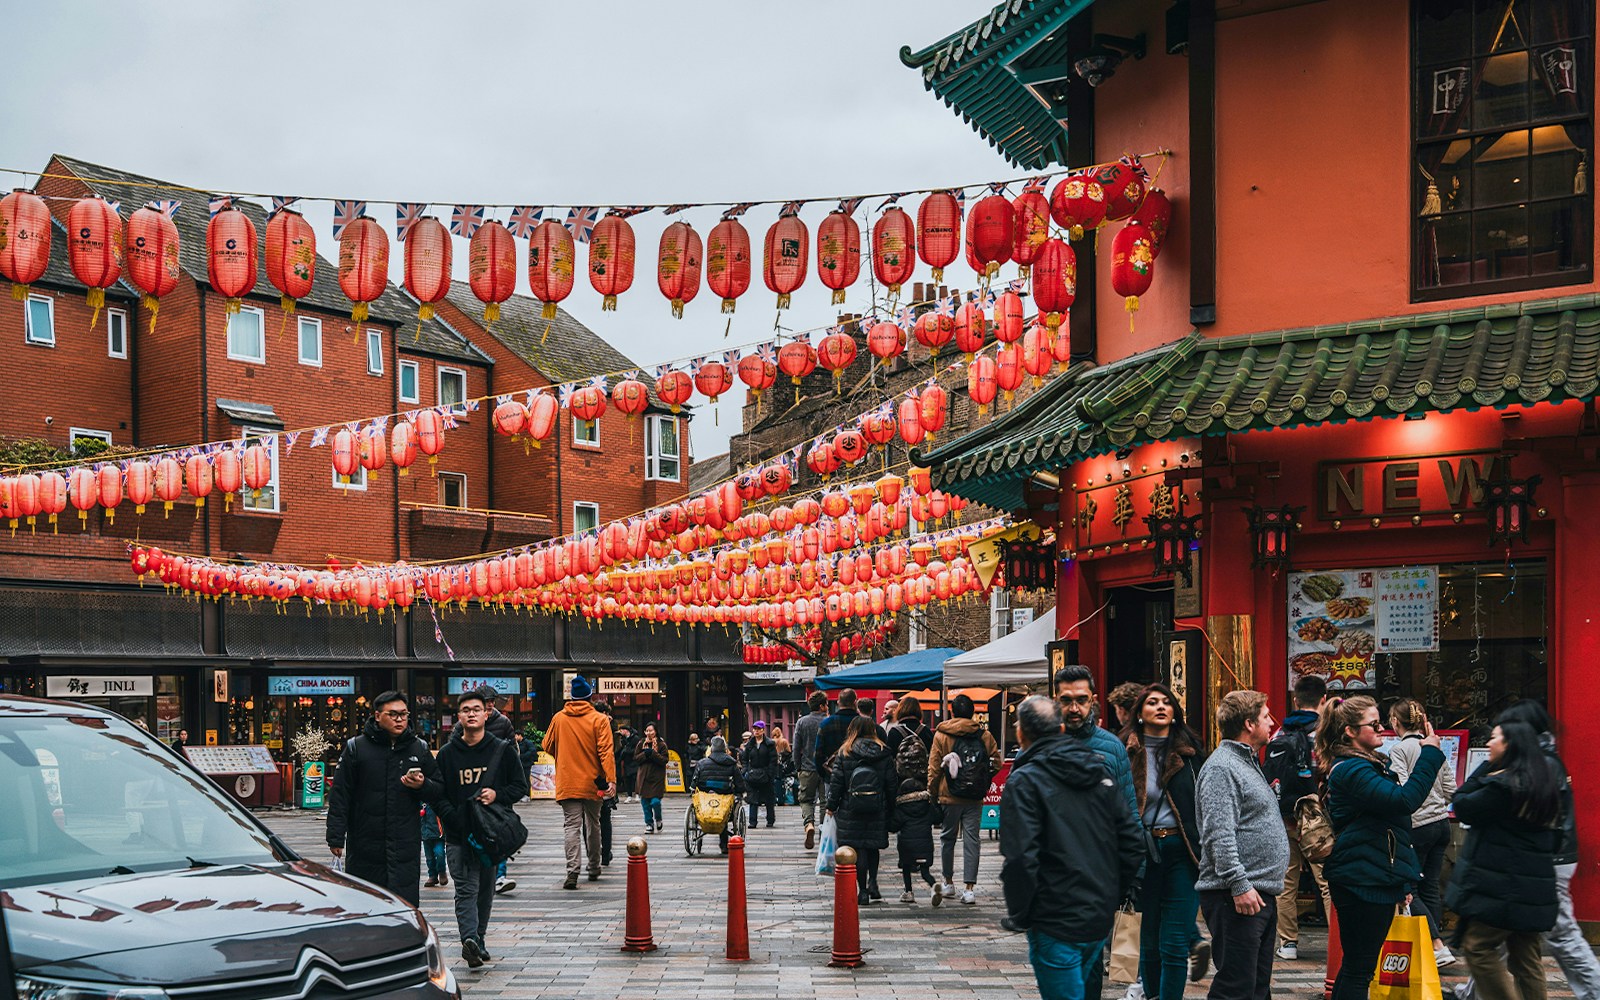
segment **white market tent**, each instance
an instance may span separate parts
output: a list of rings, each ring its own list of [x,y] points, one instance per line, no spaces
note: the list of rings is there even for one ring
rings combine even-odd
[[[1024,628],[972,650],[949,658],[943,663],[943,683],[949,689],[975,686],[1004,687],[1047,684],[1050,677],[1045,644],[1056,639],[1056,610],[1053,608]]]

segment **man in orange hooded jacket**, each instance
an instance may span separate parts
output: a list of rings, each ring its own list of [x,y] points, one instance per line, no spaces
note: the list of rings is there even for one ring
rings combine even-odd
[[[579,674],[571,682],[571,697],[551,721],[543,741],[543,750],[555,758],[555,797],[562,810],[567,871],[563,889],[576,890],[584,853],[588,863],[588,881],[598,881],[601,872],[600,829],[601,800],[615,792],[616,774],[610,718],[592,706],[593,685]]]

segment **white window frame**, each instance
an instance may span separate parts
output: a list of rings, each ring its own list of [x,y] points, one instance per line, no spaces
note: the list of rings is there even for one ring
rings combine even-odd
[[[323,367],[324,346],[322,321],[318,318],[307,316],[300,316],[297,322],[297,355],[298,363],[306,366]],[[315,330],[316,356],[314,360],[308,358],[304,350],[306,333],[308,329]]]
[[[439,500],[440,506],[455,509],[468,509],[468,477],[463,473],[438,472],[437,476],[440,489]],[[444,493],[447,482],[458,482],[460,489],[460,504],[449,504]]]
[[[25,342],[32,345],[38,346],[55,347],[56,343],[54,328],[54,299],[50,296],[35,294],[29,294],[27,300],[24,316],[24,324]],[[48,339],[42,339],[35,336],[33,328],[33,309],[31,305],[36,302],[45,303],[48,311],[50,328],[48,332]]]
[[[600,525],[599,506],[598,502],[579,501],[573,503],[573,532],[596,530]],[[594,526],[590,528],[579,528],[578,523],[578,513],[580,509],[586,509],[592,511],[594,516]]]
[[[228,359],[263,365],[267,362],[265,348],[266,340],[264,310],[258,307],[247,307],[241,307],[239,312],[229,315],[225,332],[227,355]],[[232,332],[233,320],[247,313],[254,315],[259,323],[260,343],[260,356],[254,356],[236,352]]]
[[[94,438],[102,440],[108,445],[113,444],[113,436],[111,432],[77,427],[70,427],[69,431],[68,446],[69,454],[76,454],[75,441],[80,438]]]
[[[367,469],[360,464],[358,459],[356,469],[348,483],[341,482],[339,474],[333,467],[330,460],[329,467],[332,486],[336,489],[340,489],[363,492],[367,490]],[[357,453],[359,457],[359,441]]]
[[[681,433],[675,416],[660,414],[651,414],[646,419],[645,462],[645,479],[651,481],[681,482],[683,473],[683,453]],[[670,422],[673,429],[676,448],[674,456],[665,456],[657,453],[659,438],[658,428],[665,422]],[[671,460],[677,467],[676,475],[668,476],[661,473],[661,462]]]
[[[583,421],[573,416],[572,440],[574,447],[597,449],[601,448],[600,431],[600,423],[598,419],[593,421]],[[587,425],[588,433],[592,434],[592,440],[579,435]]]
[[[399,402],[416,404],[420,402],[420,373],[418,361],[410,360],[400,360],[398,365],[397,382],[397,389]],[[412,392],[408,395],[404,388],[405,377],[408,370],[412,378]]]
[[[241,509],[248,512],[261,513],[278,513],[281,508],[280,476],[281,470],[278,447],[280,436],[276,429],[249,426],[241,427],[241,435],[245,440],[247,446],[258,441],[266,447],[270,456],[272,473],[264,494],[270,493],[270,506],[264,505],[262,501],[252,499],[252,492],[248,486],[241,486],[240,495]]]
[[[458,416],[463,416],[467,413],[465,401],[468,397],[468,383],[466,370],[458,368],[445,366],[438,366],[436,370],[436,395],[437,405],[442,406],[451,405],[451,412]],[[447,375],[457,376],[460,380],[462,402],[454,404],[446,404],[443,398],[442,391]]]
[[[107,334],[108,356],[112,358],[126,359],[128,355],[128,315],[125,309],[107,309]],[[113,331],[116,321],[120,321],[122,347],[120,351],[116,349],[113,337]]]
[[[366,335],[367,373],[373,376],[382,376],[384,372],[382,331],[378,329],[366,328]]]

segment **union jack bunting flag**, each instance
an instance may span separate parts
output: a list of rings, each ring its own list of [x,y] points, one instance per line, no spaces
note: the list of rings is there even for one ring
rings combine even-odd
[[[1130,167],[1143,180],[1148,180],[1148,174],[1142,163],[1141,158],[1136,155],[1128,154],[1119,158],[1119,162]]]
[[[858,197],[856,198],[842,199],[838,205],[838,210],[847,214],[853,215],[860,205],[863,199]]]
[[[732,350],[724,353],[721,359],[723,364],[729,369],[730,373],[737,367],[740,355],[737,350]]]
[[[991,289],[984,297],[984,307],[986,311],[991,311],[994,309],[998,299],[998,295]]]
[[[426,207],[425,203],[396,203],[396,229],[398,241],[402,242],[406,240],[410,230],[422,218]]]
[[[409,422],[414,422],[420,410],[417,409],[406,410],[404,415],[406,420]]]
[[[1005,193],[1007,186],[1006,182],[994,182],[987,185],[992,194],[1000,194]]]
[[[892,205],[897,205],[898,201],[905,193],[903,192],[889,195],[878,207],[879,212]]]
[[[581,243],[588,243],[592,237],[594,229],[599,217],[599,209],[591,207],[574,207],[569,212],[564,224],[576,242]]]
[[[451,221],[449,229],[452,234],[467,238],[472,237],[485,220],[484,210],[482,206],[468,205],[455,205],[452,210]]]
[[[524,398],[524,405],[531,407],[539,393],[535,390],[531,389],[526,391]]]
[[[619,217],[625,219],[644,212],[648,210],[648,206],[633,205],[631,206],[612,206],[607,210],[607,214]]]
[[[916,317],[913,309],[910,306],[901,308],[897,313],[895,320],[896,325],[903,329],[908,329],[914,325]]]
[[[452,430],[457,429],[459,425],[459,421],[456,413],[453,409],[445,408],[441,415],[443,424],[446,430]]]
[[[381,433],[386,431],[389,419],[389,415],[382,415],[373,419],[371,426],[375,428]]]
[[[107,203],[113,212],[120,215],[120,202],[108,200]]]
[[[1023,295],[1027,293],[1029,283],[1026,279],[1015,279],[1008,283],[1007,288],[1011,292]]]
[[[780,211],[780,217],[798,215],[805,203],[804,201],[790,201],[784,203]]]
[[[174,217],[176,212],[181,204],[181,201],[174,199],[157,199],[149,202],[146,206],[167,215],[170,219]]]
[[[530,238],[542,218],[543,207],[525,206],[520,206],[513,209],[511,213],[508,228],[516,238]]]
[[[476,398],[464,400],[463,405],[467,411],[476,412],[481,408],[481,400]]]
[[[347,200],[339,200],[334,203],[333,234],[335,241],[339,239],[346,227],[366,214],[366,203],[361,201]]]
[[[495,403],[497,406],[502,405],[512,400],[512,396],[509,394],[501,394],[495,396]]]
[[[658,382],[665,377],[666,374],[673,370],[673,366],[669,363],[655,366],[652,370],[652,377]]]
[[[595,388],[604,391],[607,387],[607,377],[604,375],[596,375],[589,380],[588,387]]]
[[[950,295],[938,300],[935,311],[938,316],[942,318],[953,318],[957,309],[957,295]]]
[[[563,409],[569,407],[573,395],[576,389],[574,384],[569,383],[557,386],[557,391],[558,405]]]
[[[324,426],[313,429],[310,447],[315,448],[325,446],[331,428]]]
[[[1049,177],[1035,177],[1026,182],[1024,190],[1034,192],[1042,191],[1046,187]]]
[[[966,193],[964,189],[957,188],[951,191],[957,201],[959,209],[964,212],[966,199]]]
[[[710,358],[703,357],[691,359],[688,365],[689,373],[692,378],[698,376],[702,368]]]
[[[279,211],[286,208],[300,200],[298,196],[271,196],[271,215]]]
[[[292,454],[293,447],[297,444],[302,432],[300,431],[290,431],[285,433],[286,447],[286,454]]]
[[[690,204],[677,204],[666,206],[662,210],[664,214],[673,215],[680,213],[686,210],[697,206]]]
[[[727,209],[722,215],[722,219],[726,220],[738,218],[744,214],[757,203],[750,202],[736,204]]]
[[[754,353],[766,363],[775,364],[777,359],[777,345],[771,341],[757,346]]]
[[[208,198],[208,211],[210,216],[213,217],[220,212],[226,210],[231,204],[232,199],[228,196]]]
[[[344,423],[344,428],[354,434],[359,432],[360,428],[359,421],[352,421]]]

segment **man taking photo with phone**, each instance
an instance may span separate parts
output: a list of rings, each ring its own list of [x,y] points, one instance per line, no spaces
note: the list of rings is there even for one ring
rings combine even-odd
[[[383,887],[417,906],[420,898],[420,828],[418,817],[423,802],[437,796],[443,788],[439,767],[423,741],[410,731],[407,696],[398,691],[386,691],[376,698],[373,715],[360,735],[347,741],[332,779],[326,826],[326,841],[335,857],[343,858],[348,874]]]

